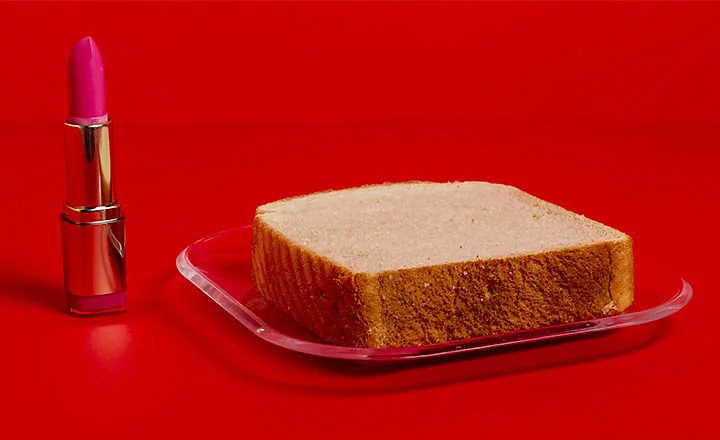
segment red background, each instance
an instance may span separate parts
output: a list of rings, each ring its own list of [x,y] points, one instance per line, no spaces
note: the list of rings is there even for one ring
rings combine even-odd
[[[0,167],[3,238],[0,265],[0,415],[3,437],[89,437],[153,434],[192,438],[233,437],[424,436],[591,437],[713,438],[720,435],[716,316],[719,303],[712,283],[718,239],[716,205],[720,191],[716,176],[720,138],[720,5],[709,3],[284,3],[77,3],[0,3],[0,141],[4,154]],[[628,232],[635,238],[638,283],[659,284],[683,275],[697,291],[689,307],[662,323],[591,339],[394,369],[370,369],[288,353],[258,340],[183,279],[174,268],[174,258],[186,245],[212,232],[248,223],[256,205],[281,197],[329,188],[403,179],[484,180],[507,183]],[[63,314],[58,216],[63,198],[61,127],[66,107],[65,68],[70,46],[85,34],[94,36],[105,59],[120,171],[119,192],[127,217],[131,309],[124,315],[78,320]]]

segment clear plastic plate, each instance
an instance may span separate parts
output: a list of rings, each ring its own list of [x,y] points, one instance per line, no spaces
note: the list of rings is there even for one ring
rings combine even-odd
[[[693,289],[684,279],[678,279],[677,288],[658,293],[658,289],[646,289],[636,286],[636,299],[631,309],[622,314],[568,324],[545,327],[517,332],[473,338],[445,343],[403,348],[354,348],[333,345],[325,342],[294,321],[267,301],[254,289],[251,276],[251,227],[247,226],[214,234],[193,243],[178,255],[176,262],[179,272],[259,338],[283,348],[315,356],[365,362],[403,361],[451,355],[531,343],[605,331],[648,323],[670,316],[685,306],[692,299]]]

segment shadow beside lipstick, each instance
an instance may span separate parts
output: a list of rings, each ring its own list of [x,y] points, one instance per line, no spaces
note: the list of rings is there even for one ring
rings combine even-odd
[[[64,314],[65,310],[64,287],[61,281],[56,281],[39,279],[35,276],[26,274],[10,273],[0,273],[0,297],[6,298],[12,301],[28,303],[45,309]]]

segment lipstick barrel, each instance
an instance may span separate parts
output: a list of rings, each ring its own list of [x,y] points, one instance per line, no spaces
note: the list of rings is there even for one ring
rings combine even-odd
[[[74,314],[89,315],[123,311],[126,307],[124,218],[114,193],[113,172],[114,168],[111,145],[112,130],[110,122],[101,125],[83,126],[65,123],[66,202],[61,217],[64,275],[68,311]]]
[[[115,203],[114,184],[113,180],[114,170],[113,156],[111,147],[112,129],[111,123],[88,126],[77,125],[66,122],[64,128],[65,148],[66,186],[66,205],[75,208],[91,208],[111,205]]]

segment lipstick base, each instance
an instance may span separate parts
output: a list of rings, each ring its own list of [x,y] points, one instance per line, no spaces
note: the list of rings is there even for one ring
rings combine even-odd
[[[127,308],[127,295],[126,291],[119,292],[101,295],[87,296],[81,296],[66,292],[66,304],[69,313],[76,316],[90,316],[124,312]]]

